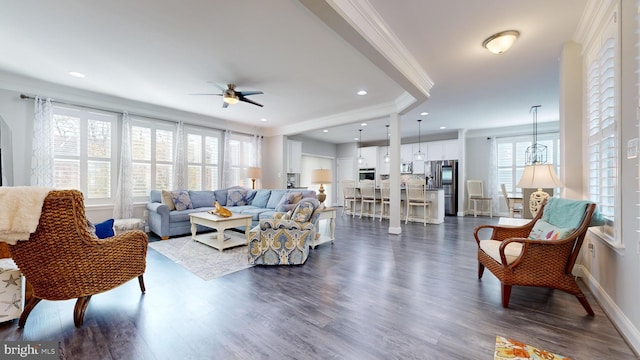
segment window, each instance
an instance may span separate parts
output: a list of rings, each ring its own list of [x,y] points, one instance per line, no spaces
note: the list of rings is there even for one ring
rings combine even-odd
[[[229,154],[228,155],[229,167],[230,174],[226,175],[230,184],[236,184],[245,187],[252,187],[251,179],[246,177],[246,171],[249,166],[255,166],[258,164],[256,142],[254,136],[231,133],[228,145]]]
[[[187,138],[186,143],[187,147],[188,189],[197,190],[216,190],[220,188],[220,150],[222,133],[219,131],[188,127],[185,130]]]
[[[590,200],[598,204],[600,211],[607,221],[605,225],[596,230],[608,241],[617,242],[615,228],[618,176],[618,144],[619,138],[617,132],[618,107],[617,100],[617,81],[618,77],[616,64],[618,63],[616,12],[615,8],[603,28],[593,39],[587,48],[585,60],[585,111],[588,130],[588,195]]]
[[[132,165],[133,189],[135,200],[145,200],[149,195],[151,189],[163,189],[168,190],[172,189],[174,142],[175,127],[173,124],[136,119],[132,119],[132,126],[131,136],[132,146]]]
[[[497,194],[501,194],[500,184],[505,184],[506,189],[508,194],[515,197],[522,197],[522,189],[515,187],[522,176],[526,162],[525,155],[527,147],[532,146],[532,136],[525,136],[496,138],[497,164],[497,189],[493,189]],[[547,162],[555,165],[556,174],[560,175],[559,170],[559,133],[549,133],[547,134],[538,134],[537,139],[538,144],[547,146]]]
[[[54,106],[53,110],[54,162],[54,182],[56,188],[78,189],[84,193],[86,204],[110,203],[115,190],[116,182],[116,174],[114,158],[116,146],[112,135],[116,133],[117,116],[113,114],[100,113],[93,111]]]

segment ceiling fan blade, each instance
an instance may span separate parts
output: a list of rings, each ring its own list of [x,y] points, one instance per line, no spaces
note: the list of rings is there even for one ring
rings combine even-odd
[[[222,91],[223,93],[226,89],[227,91],[227,86],[221,86],[217,83],[211,81],[207,81],[207,83],[212,85],[216,87]]]
[[[238,96],[239,101],[240,101],[246,102],[260,107],[263,107],[263,105],[258,103],[243,96]]]
[[[246,96],[260,94],[265,94],[261,91],[236,91],[236,93],[242,96]]]
[[[210,95],[221,96],[224,94],[220,94],[206,93],[192,93],[188,95]]]
[[[223,102],[223,104],[222,108],[226,108],[230,105],[226,102]]]

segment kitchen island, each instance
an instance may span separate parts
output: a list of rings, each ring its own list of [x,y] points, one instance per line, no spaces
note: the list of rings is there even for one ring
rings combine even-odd
[[[431,202],[428,208],[429,214],[429,219],[428,223],[433,224],[440,224],[444,222],[445,213],[444,210],[444,189],[427,189],[427,199]],[[401,189],[401,221],[404,223],[406,215],[406,191],[403,186]],[[413,210],[414,217],[408,219],[413,222],[422,222],[422,208],[414,208]],[[376,187],[376,200],[381,198],[380,188]],[[377,212],[374,216],[379,218],[380,214],[380,204],[376,205]],[[356,205],[356,214],[359,214],[361,203],[358,201]],[[384,217],[385,219],[389,217],[386,213]],[[359,193],[360,189],[355,188]]]

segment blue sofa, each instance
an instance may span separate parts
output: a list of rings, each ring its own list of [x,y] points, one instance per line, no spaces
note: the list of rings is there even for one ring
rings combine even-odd
[[[168,206],[162,203],[162,190],[150,190],[150,201],[147,205],[150,231],[164,239],[174,236],[186,235],[191,233],[191,227],[189,213],[202,212],[214,209],[214,202],[217,201],[234,213],[249,214],[253,215],[252,222],[252,227],[257,225],[261,219],[273,219],[275,211],[287,211],[282,207],[287,205],[285,200],[293,192],[302,192],[302,198],[316,198],[315,190],[287,189],[263,189],[253,190],[240,187],[233,187],[225,189],[208,191],[188,191],[192,209],[170,211]],[[240,189],[246,191],[245,205],[230,206],[226,203],[231,189],[236,190]],[[198,231],[208,230],[208,228],[198,225]]]

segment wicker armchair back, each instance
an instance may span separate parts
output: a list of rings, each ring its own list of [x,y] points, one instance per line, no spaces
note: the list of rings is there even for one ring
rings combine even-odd
[[[29,300],[19,321],[19,326],[23,327],[30,312],[42,300],[65,300],[77,298],[74,314],[74,322],[77,327],[82,325],[85,311],[91,296],[114,288],[138,276],[141,289],[144,294],[143,274],[145,270],[148,236],[142,231],[129,231],[107,239],[98,239],[88,232],[82,193],[76,190],[54,190],[49,193],[44,202],[38,226],[27,241],[20,241],[15,245],[9,245],[12,257],[33,289],[33,297]]]

